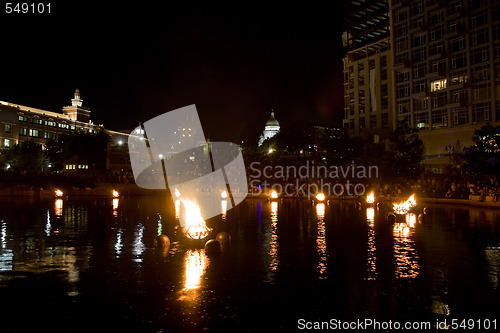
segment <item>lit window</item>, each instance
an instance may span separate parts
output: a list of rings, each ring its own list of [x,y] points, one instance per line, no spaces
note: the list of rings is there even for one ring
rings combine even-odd
[[[431,92],[438,91],[446,88],[447,84],[447,80],[446,79],[442,79],[440,80],[436,80],[431,82]]]

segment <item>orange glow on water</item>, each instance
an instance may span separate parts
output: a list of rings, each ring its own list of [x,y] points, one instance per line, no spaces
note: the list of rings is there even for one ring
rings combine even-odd
[[[56,199],[55,202],[55,214],[57,217],[61,217],[62,216],[63,208],[63,200],[61,199]]]

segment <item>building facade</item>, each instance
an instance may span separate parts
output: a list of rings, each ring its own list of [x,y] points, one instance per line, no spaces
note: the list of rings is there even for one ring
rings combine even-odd
[[[274,113],[272,110],[270,118],[266,123],[264,130],[259,139],[258,146],[260,147],[263,143],[264,141],[273,137],[277,134],[278,134],[280,130],[280,126],[274,115]]]
[[[474,131],[486,124],[496,125],[500,123],[500,0],[393,0],[389,1],[348,1],[350,8],[354,9],[348,17],[344,37],[346,56],[344,60],[345,108],[345,123],[351,134],[358,135],[366,128],[387,128],[385,120],[380,123],[366,119],[379,111],[366,107],[374,99],[384,106],[388,105],[389,128],[394,129],[398,122],[419,130],[419,135],[425,145],[425,156],[423,164],[436,172],[442,171],[449,162],[449,149],[459,141],[464,146],[471,146]],[[385,55],[388,60],[378,60],[383,64],[387,63],[390,71],[387,75],[388,103],[383,93],[374,97],[367,93],[367,82],[372,88],[371,75],[367,77],[366,62],[351,56],[359,47],[364,47],[362,38],[355,39],[356,33],[365,34],[378,25],[366,23],[375,19],[375,9],[383,3],[387,4],[389,20],[384,21],[390,28],[390,35],[380,35],[388,38],[389,52],[372,52],[376,57]],[[375,77],[384,85],[385,72],[381,71],[379,77],[376,59],[371,59],[367,52],[369,72],[376,68]],[[386,90],[386,85],[380,87],[381,92]],[[368,8],[372,8],[373,13],[369,14]],[[366,38],[366,45],[371,45]]]
[[[90,109],[82,106],[83,101],[78,90],[76,90],[70,106],[65,106],[62,113],[53,112],[3,101],[0,101],[0,149],[7,149],[28,140],[40,145],[42,149],[48,140],[57,140],[60,135],[67,134],[77,131],[93,132],[103,130],[110,136],[111,140],[108,148],[107,167],[108,170],[117,170],[130,171],[130,164],[128,160],[128,154],[125,154],[129,134],[105,129],[102,125],[93,124],[90,118]],[[65,170],[79,170],[78,163],[74,165],[70,164],[65,164]],[[80,165],[80,169],[85,169],[84,163]]]
[[[343,43],[346,54],[343,60],[344,66],[344,128],[347,128],[351,135],[387,135],[394,126],[394,117],[392,79],[392,58],[390,44],[390,34],[389,5],[387,1],[377,0],[363,0],[359,1],[346,1],[346,8],[345,31],[343,37]]]
[[[424,142],[426,153],[424,163],[436,171],[441,170],[443,165],[448,163],[447,148],[459,141],[467,146],[471,144],[474,130],[484,125],[500,122],[500,0],[452,0],[448,1],[428,0],[393,0],[391,4],[393,49],[396,98],[396,110],[398,118],[410,127],[420,129],[419,135]]]

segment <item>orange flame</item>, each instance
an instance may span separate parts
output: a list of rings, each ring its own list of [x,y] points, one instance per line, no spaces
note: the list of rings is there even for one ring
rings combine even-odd
[[[373,204],[375,201],[374,192],[372,192],[367,196],[366,201],[369,204]]]
[[[316,199],[319,201],[324,201],[325,199],[325,195],[323,193],[319,193],[316,195]]]
[[[416,206],[416,201],[414,197],[414,195],[413,195],[409,197],[409,199],[404,202],[397,204],[393,204],[393,209],[396,214],[398,214],[403,215],[408,213],[410,209],[411,208]]]
[[[212,229],[207,227],[205,222],[202,218],[200,208],[196,201],[182,198],[180,198],[180,192],[175,188],[175,194],[179,199],[176,199],[176,204],[178,200],[183,204],[185,210],[185,214],[184,218],[185,224],[183,229],[185,236],[191,239],[202,239],[208,236]]]

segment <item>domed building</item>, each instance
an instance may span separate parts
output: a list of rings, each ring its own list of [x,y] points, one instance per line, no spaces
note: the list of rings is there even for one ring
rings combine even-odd
[[[272,110],[270,119],[267,122],[263,132],[260,137],[259,139],[258,146],[261,146],[265,140],[266,140],[273,137],[277,134],[278,134],[280,130],[280,126],[278,121],[277,120],[274,116],[274,112]]]

